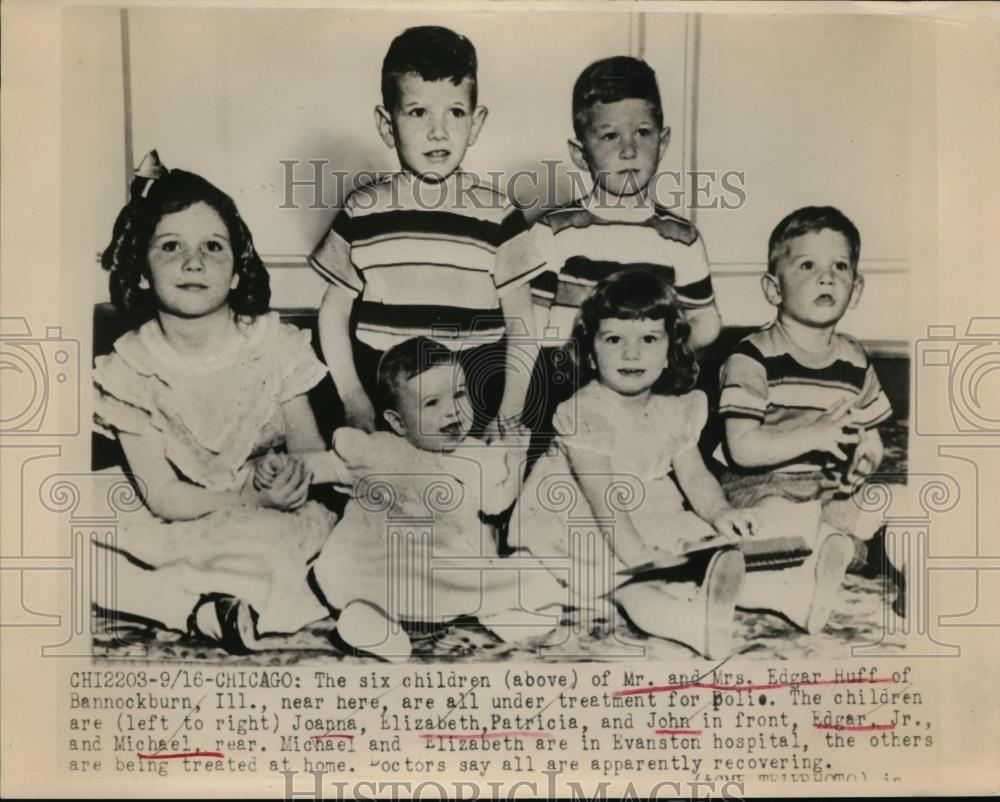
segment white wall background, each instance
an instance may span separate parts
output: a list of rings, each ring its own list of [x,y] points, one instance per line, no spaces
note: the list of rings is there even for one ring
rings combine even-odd
[[[94,270],[97,299],[107,295],[92,256],[104,246],[126,192],[126,166],[155,146],[167,164],[200,172],[235,197],[271,270],[275,306],[315,306],[325,284],[302,265],[342,198],[337,181],[325,182],[324,209],[311,209],[312,189],[296,189],[297,209],[286,209],[285,171],[279,160],[300,160],[296,178],[311,177],[310,159],[326,160],[331,171],[394,170],[396,158],[375,136],[372,108],[380,101],[380,63],[390,39],[410,24],[443,24],[470,36],[480,55],[480,101],[492,110],[483,135],[466,159],[465,168],[478,173],[539,168],[542,159],[566,159],[571,87],[579,71],[593,60],[622,52],[642,56],[656,69],[673,138],[662,169],[743,170],[748,203],[738,210],[687,210],[704,232],[726,323],[762,323],[772,315],[757,287],[770,230],[786,212],[806,203],[835,203],[854,219],[863,234],[862,267],[869,283],[862,304],[844,323],[846,329],[870,341],[905,341],[908,277],[936,268],[912,252],[913,232],[934,223],[935,209],[926,194],[935,134],[934,33],[917,22],[868,16],[795,16],[650,13],[515,12],[417,13],[336,10],[132,9],[97,8],[64,10],[63,207],[78,223],[64,234],[64,261]],[[560,170],[560,196],[567,200],[571,182]]]

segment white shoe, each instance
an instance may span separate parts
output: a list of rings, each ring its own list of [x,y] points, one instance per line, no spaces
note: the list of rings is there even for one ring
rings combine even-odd
[[[736,602],[742,591],[745,578],[745,566],[743,555],[737,550],[724,550],[716,552],[709,562],[700,592],[703,601],[704,619],[703,647],[699,651],[709,659],[718,659],[728,656],[732,650],[735,608]]]
[[[670,583],[642,582],[624,586],[617,591],[616,597],[633,623],[642,630],[658,637],[678,641],[710,659],[726,657],[731,653],[736,602],[742,591],[745,574],[745,565],[742,553],[737,549],[724,549],[715,552],[709,561],[701,584],[686,598],[675,595],[680,589],[670,587]]]
[[[814,570],[811,578],[807,573],[805,578],[812,583],[811,593],[808,594],[808,604],[800,620],[792,619],[808,633],[813,634],[820,632],[826,626],[843,583],[846,570],[854,554],[853,544],[849,536],[839,533],[829,534],[820,544],[815,554]],[[811,564],[807,563],[803,568],[809,568]]]
[[[244,655],[256,650],[259,640],[256,630],[256,614],[247,603],[229,594],[215,593],[203,595],[188,619],[188,630],[190,634],[216,643],[231,654]]]
[[[337,622],[336,634],[343,643],[362,656],[371,655],[388,662],[404,662],[411,657],[412,648],[409,636],[401,628],[393,632],[395,622],[391,621],[381,609],[367,602],[357,601],[350,603],[342,610]]]

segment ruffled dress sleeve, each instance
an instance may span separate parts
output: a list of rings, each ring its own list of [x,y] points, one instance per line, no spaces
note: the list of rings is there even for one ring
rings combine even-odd
[[[613,416],[602,402],[600,394],[588,386],[557,407],[553,420],[553,424],[559,446],[564,449],[580,450],[608,456],[615,454],[615,428],[613,424]]]
[[[120,433],[144,435],[155,434],[156,430],[152,423],[154,404],[152,389],[149,385],[149,377],[142,375],[133,369],[119,353],[114,352],[109,355],[96,357],[93,373],[94,401],[94,430],[107,437],[114,438]],[[134,336],[128,333],[125,337]]]
[[[280,367],[280,380],[277,399],[280,403],[284,403],[298,396],[306,393],[319,383],[327,374],[327,368],[317,357],[311,343],[310,333],[293,325],[282,323],[276,328],[273,347],[279,360]]]
[[[662,463],[668,470],[673,459],[678,455],[693,448],[698,447],[701,434],[708,420],[708,402],[705,393],[699,389],[680,396],[666,397],[661,399],[662,403],[658,412],[657,433],[651,436],[658,436],[663,446]]]

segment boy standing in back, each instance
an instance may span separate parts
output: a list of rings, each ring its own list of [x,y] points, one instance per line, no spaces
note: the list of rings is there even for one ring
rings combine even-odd
[[[371,432],[375,427],[376,376],[379,359],[389,348],[415,336],[429,336],[457,351],[468,385],[475,432],[495,418],[519,418],[531,371],[514,368],[507,340],[522,338],[532,350],[535,324],[527,282],[543,265],[531,249],[524,216],[497,191],[480,185],[461,169],[462,158],[478,137],[488,113],[477,101],[477,56],[471,41],[445,28],[430,26],[407,29],[391,43],[381,70],[383,104],[375,109],[376,128],[383,142],[397,152],[402,170],[352,193],[310,258],[313,268],[330,282],[319,311],[319,333],[324,356],[345,407],[347,424]]]

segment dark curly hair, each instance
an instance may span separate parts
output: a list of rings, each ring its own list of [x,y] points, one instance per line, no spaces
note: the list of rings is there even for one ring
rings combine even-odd
[[[231,198],[201,176],[181,170],[171,170],[152,180],[137,176],[133,181],[131,201],[121,210],[115,222],[111,241],[102,254],[101,265],[110,272],[109,282],[111,302],[136,326],[155,316],[157,309],[155,296],[151,290],[140,288],[140,279],[148,274],[148,248],[158,223],[166,215],[182,211],[199,202],[205,203],[217,212],[226,225],[234,257],[234,270],[239,276],[238,286],[229,293],[229,305],[236,315],[255,316],[269,311],[270,291],[268,274],[253,244],[252,237]]]
[[[634,267],[621,270],[603,279],[582,304],[574,326],[572,339],[567,349],[567,362],[574,366],[573,374],[578,388],[588,383],[597,376],[594,341],[601,319],[638,320],[642,319],[663,320],[668,339],[668,365],[652,388],[655,393],[667,395],[685,392],[693,387],[698,375],[698,366],[693,352],[687,345],[691,329],[678,304],[676,292],[670,283],[659,273],[647,267]]]

